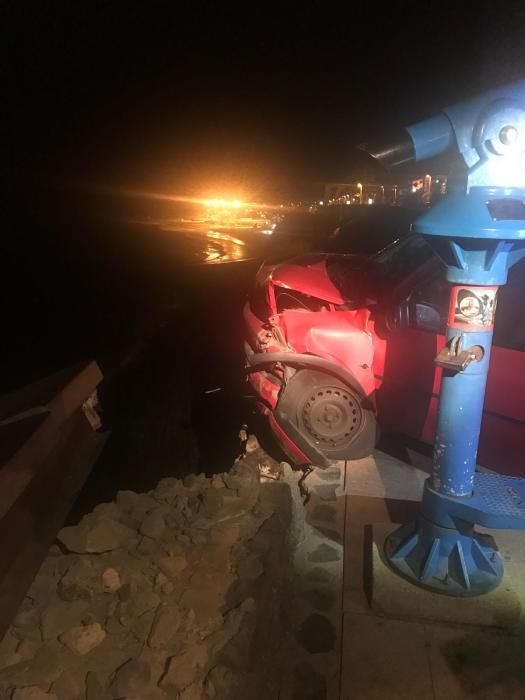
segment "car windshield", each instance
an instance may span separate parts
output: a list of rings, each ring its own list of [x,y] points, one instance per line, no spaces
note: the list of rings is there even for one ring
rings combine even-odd
[[[411,223],[419,216],[420,212],[416,210],[378,204],[373,206],[365,205],[355,205],[351,207],[346,207],[346,216],[323,244],[324,252],[337,253],[356,253],[370,255],[376,254],[394,241],[409,235]]]
[[[421,235],[417,234],[412,234],[406,238],[394,242],[373,257],[375,261],[380,264],[385,275],[392,280],[399,280],[409,275],[434,255],[433,250]]]

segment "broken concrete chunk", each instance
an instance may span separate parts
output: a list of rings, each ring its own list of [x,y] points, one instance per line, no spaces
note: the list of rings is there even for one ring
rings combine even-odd
[[[264,568],[260,556],[256,553],[251,553],[242,559],[237,568],[238,574],[241,580],[250,581],[256,580],[258,578],[264,573]]]
[[[158,560],[157,564],[161,572],[165,574],[169,578],[176,578],[187,566],[187,561],[185,557],[181,556],[171,556],[167,557],[164,557]]]
[[[138,591],[124,603],[121,603],[119,615],[120,623],[124,626],[129,628],[137,618],[154,609],[159,605],[160,599],[158,595],[151,591]]]
[[[104,687],[100,678],[98,674],[91,671],[87,673],[86,680],[86,700],[101,700],[104,696]]]
[[[25,660],[15,665],[0,670],[0,687],[11,686],[17,687],[39,685],[51,685],[60,675],[62,671],[59,655],[54,651],[46,647],[42,647],[31,659]]]
[[[123,514],[117,503],[113,502],[108,503],[103,503],[99,504],[93,509],[92,514],[96,519],[100,520],[104,520],[111,519],[120,520]]]
[[[146,516],[140,526],[139,531],[141,534],[152,539],[156,540],[160,539],[166,528],[166,524],[163,515],[158,510],[154,510]]]
[[[106,593],[111,593],[119,590],[122,584],[119,573],[116,569],[112,568],[107,568],[102,575],[102,590]]]
[[[57,591],[62,600],[68,601],[83,600],[89,600],[92,596],[95,590],[99,588],[99,573],[92,561],[83,557],[78,557],[66,571],[59,582],[57,587]]]
[[[43,612],[41,626],[43,639],[48,640],[52,639],[80,624],[81,620],[88,610],[88,604],[84,601],[67,602],[61,601],[50,606]]]
[[[49,693],[45,692],[40,688],[36,686],[30,686],[32,687],[19,688],[15,690],[12,696],[12,700],[58,700],[58,696],[53,693]]]
[[[201,495],[201,503],[200,512],[204,517],[213,518],[217,516],[223,506],[224,496],[224,492],[226,489],[208,489]]]
[[[82,625],[72,628],[60,636],[59,640],[77,656],[82,656],[89,653],[93,649],[103,642],[106,637],[106,633],[98,622],[92,624]]]
[[[181,654],[170,658],[167,671],[160,683],[159,686],[169,692],[179,692],[191,684],[204,674],[207,665],[209,661],[208,649],[206,643],[202,643],[193,646]]]
[[[67,527],[62,529],[58,534],[58,538],[69,551],[82,554],[89,553],[102,553],[112,551],[130,544],[136,536],[135,531],[123,524],[114,520],[100,521],[90,516],[86,516],[78,526]]]
[[[14,627],[25,628],[31,628],[37,626],[40,621],[40,612],[31,598],[25,597],[17,614],[12,623]]]
[[[180,610],[174,604],[163,604],[158,607],[148,640],[148,645],[154,649],[158,649],[167,646],[180,627],[183,620]]]
[[[198,682],[191,685],[184,689],[178,696],[178,700],[204,700],[202,699],[210,696],[205,695],[204,685],[202,682]]]
[[[257,439],[255,435],[251,434],[248,438],[245,446],[245,450],[247,454],[248,454],[255,452],[258,448],[259,450],[259,444]]]
[[[150,684],[151,678],[151,671],[149,665],[143,661],[136,659],[131,659],[119,668],[111,685],[111,690],[114,696],[120,698],[142,698],[144,692]]]
[[[77,672],[76,674],[66,669],[55,682],[50,690],[57,696],[59,700],[79,700],[84,696],[85,686],[85,681],[84,672]]]
[[[0,644],[0,668],[3,668],[14,665],[23,661],[25,657],[19,652],[18,648],[21,643],[19,639],[8,632],[4,637]]]
[[[173,504],[175,502],[181,497],[185,495],[185,488],[182,482],[173,478],[169,477],[161,480],[152,493],[153,497],[160,502],[169,503]]]

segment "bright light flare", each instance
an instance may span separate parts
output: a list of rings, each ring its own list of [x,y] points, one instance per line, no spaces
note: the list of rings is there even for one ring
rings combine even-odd
[[[237,209],[241,207],[243,203],[239,200],[213,199],[206,199],[202,201],[206,207],[215,208],[233,208]]]
[[[135,199],[141,199],[163,201],[178,203],[193,204],[208,207],[213,207],[255,209],[263,209],[268,211],[293,212],[295,207],[279,204],[273,204],[261,202],[246,202],[239,199],[225,200],[227,199],[207,199],[189,196],[142,190],[107,185],[81,184],[82,189],[93,192],[118,197],[127,197]]]

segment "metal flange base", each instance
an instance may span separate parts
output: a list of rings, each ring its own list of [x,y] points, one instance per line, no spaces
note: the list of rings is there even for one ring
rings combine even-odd
[[[386,539],[384,549],[386,558],[390,566],[395,572],[417,585],[431,591],[452,596],[475,596],[488,592],[498,586],[502,578],[504,569],[503,560],[492,537],[475,532],[472,525],[461,531],[440,527],[422,517],[419,521],[402,526]]]

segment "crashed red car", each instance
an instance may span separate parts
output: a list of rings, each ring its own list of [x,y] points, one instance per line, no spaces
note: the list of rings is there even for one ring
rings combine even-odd
[[[449,294],[443,266],[422,237],[414,234],[372,257],[353,255],[305,255],[279,265],[261,267],[244,313],[247,331],[245,348],[248,377],[259,403],[283,449],[294,462],[327,467],[333,460],[358,458],[368,455],[375,446],[378,424],[385,430],[403,433],[427,442],[433,441],[438,402],[441,370],[432,362],[443,345]],[[525,390],[525,330],[519,300],[525,290],[525,261],[512,269],[507,286],[501,288],[480,442],[479,463],[512,474],[519,473],[525,442],[525,406],[520,398]]]

